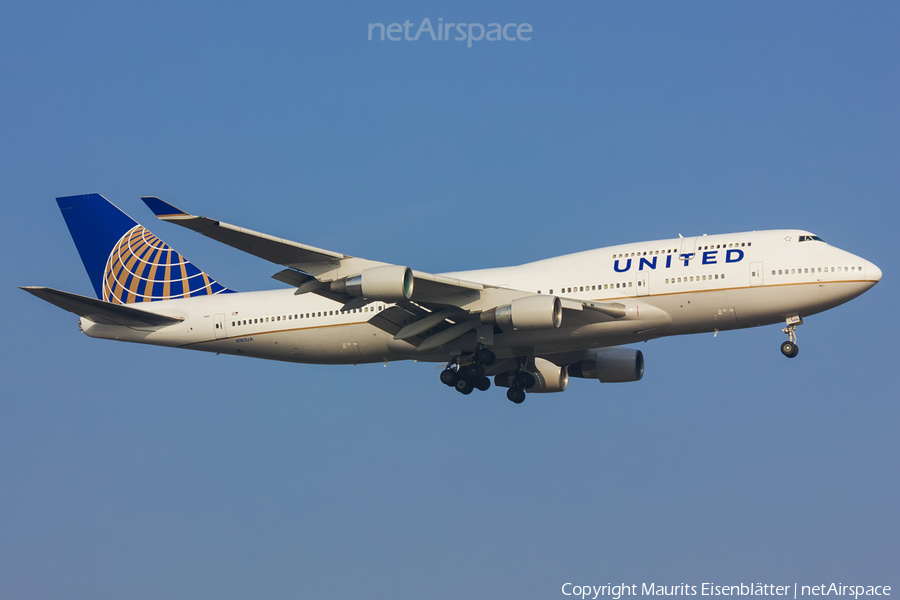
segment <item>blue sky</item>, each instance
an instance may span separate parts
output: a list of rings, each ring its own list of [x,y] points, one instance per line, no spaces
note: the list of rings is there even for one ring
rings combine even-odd
[[[11,2],[0,25],[0,194],[5,212],[0,239],[6,342],[0,350],[0,597],[21,598],[559,597],[562,583],[857,583],[897,585],[900,554],[897,336],[897,200],[900,189],[900,7],[891,2],[572,2],[560,3],[111,3]],[[811,318],[798,330],[801,356],[789,362],[779,354],[779,327],[653,341],[640,347],[648,364],[644,380],[630,385],[574,381],[565,394],[536,396],[515,407],[498,390],[462,397],[439,383],[434,365],[404,364],[328,367],[283,364],[92,340],[78,333],[76,318],[16,289],[41,284],[89,295],[92,290],[53,198],[99,191],[225,285],[240,290],[272,288],[277,267],[153,218],[138,197],[152,194],[195,212],[310,244],[434,272],[505,265],[629,241],[769,228],[802,227],[882,267],[884,278],[872,291],[842,307]],[[367,24],[432,21],[530,23],[531,42],[367,42]]]

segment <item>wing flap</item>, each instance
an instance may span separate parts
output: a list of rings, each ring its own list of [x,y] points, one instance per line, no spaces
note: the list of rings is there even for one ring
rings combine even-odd
[[[86,318],[98,324],[117,325],[134,328],[154,328],[163,327],[182,322],[182,318],[162,315],[124,305],[111,303],[100,300],[41,286],[27,286],[19,288],[60,308]]]

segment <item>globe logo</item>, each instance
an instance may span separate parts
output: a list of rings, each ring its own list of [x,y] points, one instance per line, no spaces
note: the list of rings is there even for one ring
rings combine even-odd
[[[105,267],[103,281],[103,301],[123,304],[165,300],[231,292],[196,267],[141,225],[136,225],[119,240],[110,254]]]

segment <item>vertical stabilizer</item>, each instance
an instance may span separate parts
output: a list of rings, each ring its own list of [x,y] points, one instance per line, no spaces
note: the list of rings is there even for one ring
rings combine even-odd
[[[192,264],[170,247],[99,194],[90,194],[56,198],[98,298],[105,301],[123,304],[182,298],[231,292]]]

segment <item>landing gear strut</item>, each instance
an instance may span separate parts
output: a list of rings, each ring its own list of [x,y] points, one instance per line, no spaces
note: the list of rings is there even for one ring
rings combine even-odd
[[[803,323],[802,318],[796,316],[794,317],[789,317],[786,321],[787,325],[782,331],[789,336],[789,340],[782,343],[780,348],[783,355],[789,358],[793,358],[797,356],[799,352],[799,349],[797,344],[796,327]]]
[[[488,390],[491,384],[489,379],[485,374],[485,367],[493,364],[496,359],[494,352],[487,348],[482,347],[477,349],[473,355],[466,357],[456,357],[450,361],[445,369],[441,372],[440,377],[441,382],[448,386],[453,387],[459,392],[465,395],[469,394],[475,389],[482,391]]]

